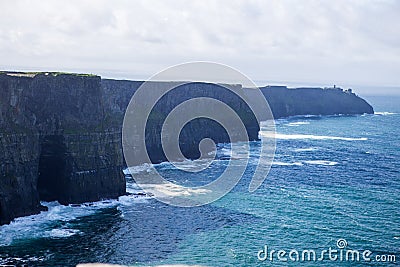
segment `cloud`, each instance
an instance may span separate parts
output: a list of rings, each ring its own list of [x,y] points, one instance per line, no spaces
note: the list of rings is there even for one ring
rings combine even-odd
[[[361,1],[237,1],[183,1],[179,0],[163,1],[110,1],[104,0],[64,1],[44,0],[40,1],[16,0],[0,4],[0,45],[1,69],[27,69],[83,71],[98,73],[109,76],[125,76],[131,78],[145,78],[167,66],[193,60],[216,61],[232,65],[256,80],[313,82],[328,83],[351,83],[399,85],[400,53],[400,3],[394,0],[380,1],[371,0]]]

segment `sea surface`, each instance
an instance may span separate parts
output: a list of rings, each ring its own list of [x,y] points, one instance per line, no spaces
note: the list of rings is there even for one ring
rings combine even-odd
[[[244,176],[233,191],[212,204],[194,208],[180,208],[169,206],[149,197],[131,195],[121,197],[117,200],[105,201],[74,206],[62,206],[56,202],[44,203],[50,210],[37,215],[19,218],[10,224],[0,227],[0,265],[33,266],[74,266],[78,263],[89,262],[103,262],[133,265],[137,266],[163,264],[198,264],[208,266],[317,266],[391,266],[400,265],[400,97],[370,97],[366,99],[374,106],[376,113],[372,115],[342,116],[303,116],[277,120],[277,147],[275,160],[267,178],[261,187],[253,193],[248,192],[251,173],[257,161],[251,160]],[[185,185],[200,185],[210,182],[223,171],[230,157],[229,144],[219,144],[217,159],[201,176],[174,169],[170,163],[157,164],[157,169],[172,181]],[[331,260],[325,254],[322,261],[302,259],[303,250],[314,250],[318,259],[321,255],[321,251],[337,249],[336,260]],[[344,255],[349,249],[361,252],[359,261],[347,261]],[[128,191],[133,193],[141,191],[128,176],[127,181]],[[251,157],[256,159],[259,142],[252,142],[253,153]],[[148,165],[135,168],[135,173],[148,172]],[[361,254],[368,249],[370,261],[364,261]],[[287,251],[280,260],[276,254],[279,250]],[[236,155],[237,164],[241,164],[240,155]],[[294,252],[289,256],[291,251],[299,252],[299,260]],[[188,161],[187,168],[196,163]],[[390,262],[378,262],[379,258]],[[264,258],[266,246],[268,255]]]

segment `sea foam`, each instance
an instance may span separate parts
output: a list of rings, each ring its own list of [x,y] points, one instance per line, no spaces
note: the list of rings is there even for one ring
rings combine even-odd
[[[49,230],[48,234],[50,237],[55,238],[63,238],[72,236],[80,233],[80,231],[76,229],[54,229],[50,231]]]
[[[310,160],[308,161],[304,161],[305,163],[313,165],[319,165],[330,166],[337,165],[338,163],[338,162],[323,160]]]
[[[364,141],[369,139],[364,137],[358,138],[343,137],[331,136],[312,135],[300,134],[287,134],[275,133],[274,135],[276,139],[287,140],[297,140],[301,139],[318,140],[333,140],[354,141]],[[266,133],[260,132],[261,136],[268,137],[272,137],[270,133]]]
[[[394,115],[398,113],[388,112],[374,112],[375,115],[384,115],[382,116],[390,115]]]
[[[292,151],[296,152],[309,152],[318,150],[318,148],[314,147],[311,147],[307,148],[297,148]]]
[[[285,125],[293,127],[297,127],[301,125],[306,125],[310,124],[310,122],[305,121],[301,121],[297,122],[291,122]]]
[[[304,164],[301,162],[293,162],[291,163],[287,162],[283,162],[275,161],[271,164],[273,165],[284,166],[301,166]]]
[[[0,246],[6,246],[10,245],[17,240],[29,238],[43,238],[47,237],[56,238],[66,238],[80,233],[80,231],[76,229],[62,228],[59,227],[59,222],[67,223],[81,217],[93,215],[101,209],[114,207],[135,205],[137,203],[143,202],[151,197],[144,195],[134,195],[138,192],[143,192],[131,181],[127,181],[127,189],[128,193],[133,193],[132,195],[122,196],[117,200],[109,200],[94,202],[90,202],[77,205],[60,205],[57,201],[51,202],[41,202],[42,205],[47,207],[49,211],[43,211],[39,214],[22,217],[17,218],[9,224],[0,226]]]

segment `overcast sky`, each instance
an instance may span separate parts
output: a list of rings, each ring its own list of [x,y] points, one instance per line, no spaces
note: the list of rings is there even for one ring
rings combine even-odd
[[[266,83],[279,83],[312,85],[373,86],[382,85],[395,87],[400,85],[400,1],[395,0],[325,1],[199,1],[120,1],[98,0],[93,1],[19,0],[0,0],[0,68],[7,70],[32,70],[86,72],[117,78],[145,79],[168,66],[189,61],[214,61],[226,64],[238,69],[254,80]]]

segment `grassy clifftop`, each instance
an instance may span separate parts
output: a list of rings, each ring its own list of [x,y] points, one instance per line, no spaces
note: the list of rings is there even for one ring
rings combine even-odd
[[[55,77],[61,75],[68,75],[82,77],[96,77],[99,75],[92,74],[82,73],[78,73],[58,72],[29,72],[9,71],[0,71],[0,74],[3,74],[11,76],[22,77],[34,77],[37,75],[53,76]]]

